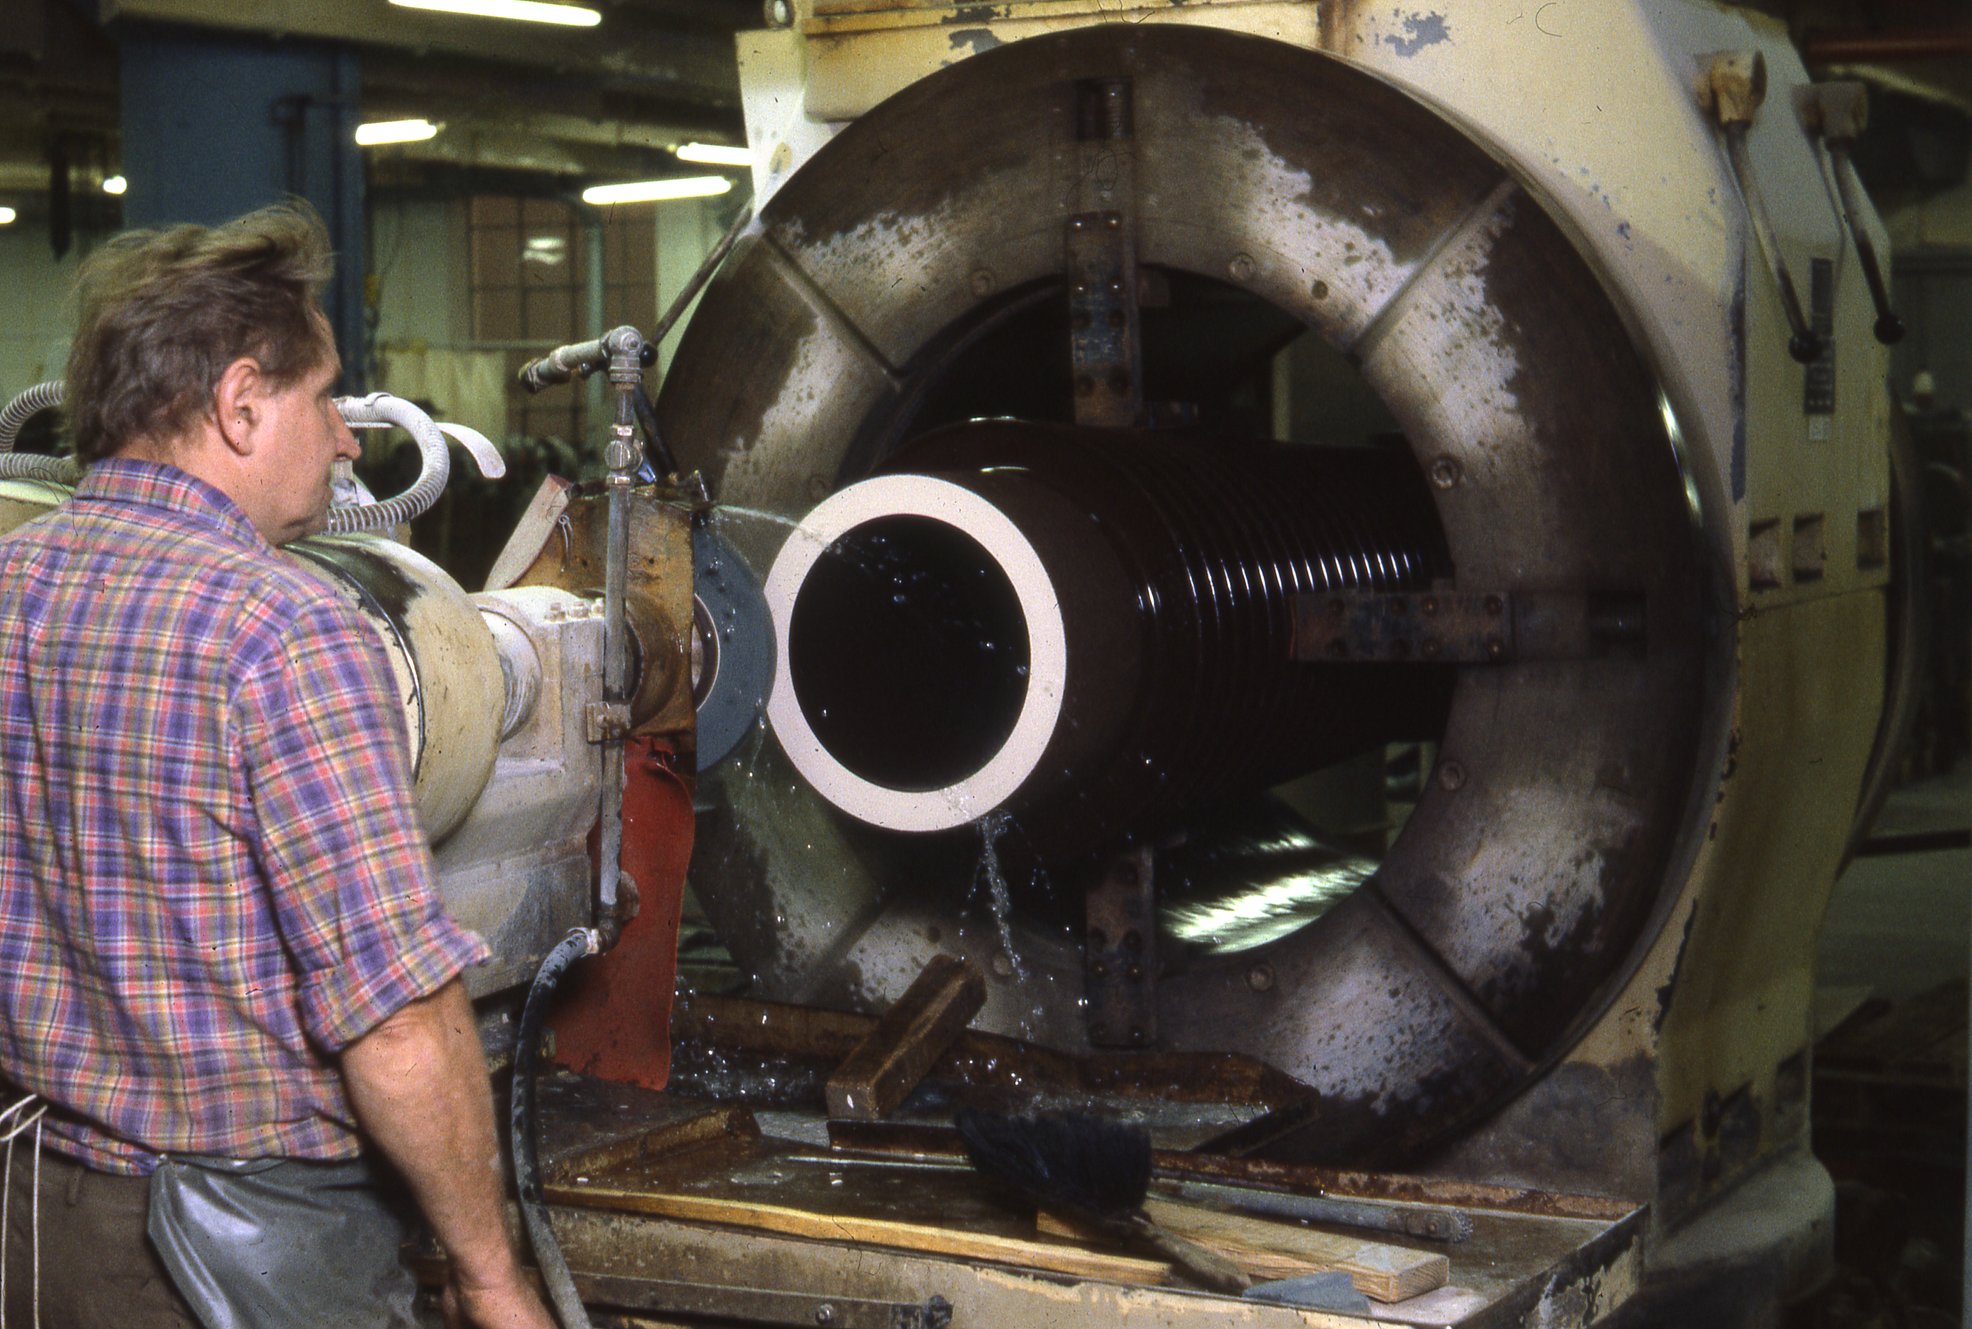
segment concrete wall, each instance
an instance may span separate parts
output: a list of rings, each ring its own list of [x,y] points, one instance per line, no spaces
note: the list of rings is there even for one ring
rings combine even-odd
[[[679,200],[658,205],[655,211],[657,306],[660,318],[698,269],[706,255],[718,241],[735,206],[729,198]],[[660,346],[659,366],[667,372],[680,338],[696,305],[696,300]]]
[[[82,248],[80,242],[59,263],[51,253],[45,227],[23,222],[0,228],[0,290],[5,291],[4,316],[0,316],[0,398],[9,397],[35,383],[62,376],[72,321],[68,300]]]
[[[369,273],[377,311],[376,336],[380,342],[424,341],[440,347],[467,340],[471,330],[469,272],[464,205],[457,201],[382,198],[371,201],[369,220]]]

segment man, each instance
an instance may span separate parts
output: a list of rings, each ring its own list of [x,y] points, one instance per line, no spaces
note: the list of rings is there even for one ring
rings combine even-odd
[[[87,475],[65,507],[0,539],[0,1073],[32,1101],[0,1124],[34,1122],[9,1145],[5,1306],[10,1325],[194,1325],[203,1320],[272,1316],[256,1298],[285,1298],[308,1277],[248,1287],[283,1252],[338,1269],[327,1303],[281,1313],[337,1324],[401,1324],[411,1286],[395,1250],[402,1229],[361,1163],[366,1141],[390,1160],[451,1258],[447,1321],[543,1329],[552,1322],[520,1272],[506,1229],[486,1070],[458,971],[485,958],[484,944],[443,915],[412,801],[401,717],[382,650],[336,592],[273,547],[324,527],[332,463],[359,451],[330,398],[340,368],[315,296],[331,268],[327,238],[314,214],[299,205],[264,210],[224,226],[122,235],[85,264],[66,389],[74,446]],[[214,1206],[238,1204],[248,1226],[219,1224]]]

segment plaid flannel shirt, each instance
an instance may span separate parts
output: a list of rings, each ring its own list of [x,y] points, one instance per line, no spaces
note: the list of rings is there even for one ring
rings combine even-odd
[[[415,817],[400,706],[382,646],[331,586],[274,551],[227,496],[173,467],[114,458],[95,465],[66,506],[0,539],[0,1072],[56,1105],[48,1120],[55,1147],[105,1172],[149,1173],[161,1152],[319,1159],[354,1157],[359,1145],[334,1054],[400,1008],[485,957],[484,944],[444,915],[433,887],[430,854]]]

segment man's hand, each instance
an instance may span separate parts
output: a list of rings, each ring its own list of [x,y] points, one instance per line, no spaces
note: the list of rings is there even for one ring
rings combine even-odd
[[[487,1071],[463,985],[455,979],[436,993],[407,1005],[343,1050],[340,1068],[360,1124],[400,1171],[450,1259],[452,1276],[443,1298],[446,1324],[484,1329],[555,1329],[550,1313],[521,1272],[508,1232]]]
[[[501,1288],[466,1288],[461,1285],[455,1274],[442,1293],[441,1307],[445,1329],[536,1329],[540,1325],[553,1329],[553,1322],[532,1285],[523,1278]]]

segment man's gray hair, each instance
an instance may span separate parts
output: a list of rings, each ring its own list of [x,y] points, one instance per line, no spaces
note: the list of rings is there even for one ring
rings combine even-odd
[[[65,396],[75,456],[86,465],[141,439],[162,443],[184,432],[210,410],[219,378],[228,365],[241,358],[253,358],[277,388],[287,386],[322,364],[334,349],[315,297],[333,269],[330,242],[319,216],[298,200],[256,211],[214,228],[190,225],[120,234],[84,262],[77,281],[78,327],[68,361]]]

